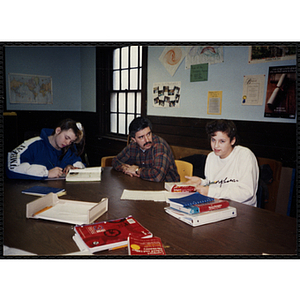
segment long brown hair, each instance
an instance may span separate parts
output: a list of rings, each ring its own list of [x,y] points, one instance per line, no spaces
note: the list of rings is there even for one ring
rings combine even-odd
[[[65,119],[60,122],[56,128],[60,127],[62,131],[72,129],[76,137],[76,139],[73,143],[68,146],[63,148],[62,150],[62,154],[60,158],[61,160],[63,157],[70,148],[74,152],[75,152],[77,156],[79,156],[84,152],[85,142],[85,133],[84,128],[80,122],[75,122],[74,120],[70,119]],[[56,130],[51,134],[54,135],[55,131]]]

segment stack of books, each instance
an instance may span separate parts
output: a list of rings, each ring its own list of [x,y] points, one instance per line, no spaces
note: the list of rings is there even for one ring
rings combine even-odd
[[[229,206],[229,202],[225,200],[220,200],[205,196],[197,192],[195,192],[185,196],[177,198],[169,198],[168,200],[169,206],[165,208],[165,212],[180,220],[192,226],[197,226],[232,218],[237,216],[236,208]]]
[[[74,234],[73,239],[81,252],[92,254],[101,251],[118,249],[127,246],[129,255],[166,255],[165,251],[160,238],[156,237],[147,229],[140,224],[136,219],[131,216],[125,218],[117,219],[90,224],[79,225],[74,227],[75,234]]]
[[[124,218],[83,225],[75,226],[74,228],[75,234],[73,237],[73,239],[81,251],[89,251],[90,253],[94,253],[100,251],[113,249],[128,245],[128,238],[130,235],[136,238],[143,239],[152,238],[153,234],[139,223],[131,216],[127,216],[129,217]]]

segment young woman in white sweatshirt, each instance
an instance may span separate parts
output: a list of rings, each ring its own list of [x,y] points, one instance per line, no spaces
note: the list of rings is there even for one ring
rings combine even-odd
[[[210,197],[222,199],[227,199],[254,206],[257,204],[256,195],[258,186],[259,170],[256,158],[250,149],[242,146],[237,146],[237,130],[235,125],[232,121],[226,120],[216,120],[206,124],[206,131],[210,139],[211,147],[213,151],[208,155],[205,166],[205,179],[194,176],[188,178],[188,184],[197,184],[196,190],[202,194]]]

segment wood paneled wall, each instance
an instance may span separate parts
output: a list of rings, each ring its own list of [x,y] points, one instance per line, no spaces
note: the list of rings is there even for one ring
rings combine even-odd
[[[259,122],[241,121],[233,120],[237,127],[239,139],[239,144],[247,147],[251,149],[257,157],[262,157],[275,159],[282,162],[283,166],[292,167],[296,167],[296,124],[284,123]],[[148,116],[153,125],[153,132],[167,140],[169,144],[173,145],[210,150],[210,144],[205,129],[206,124],[211,119],[183,118],[164,117],[154,116]]]
[[[100,165],[101,156],[114,155],[120,152],[126,145],[126,141],[107,137],[100,135],[100,119],[98,113],[80,112],[55,112],[37,111],[33,112],[25,111],[18,111],[16,120],[17,124],[10,128],[7,127],[9,123],[4,120],[5,140],[9,139],[13,136],[17,135],[17,145],[23,141],[26,134],[34,131],[39,134],[42,127],[55,127],[60,120],[69,117],[79,121],[84,125],[86,132],[86,151],[91,165]],[[240,144],[249,148],[253,151],[256,156],[275,159],[282,162],[283,166],[296,168],[296,124],[282,123],[240,121],[234,120],[237,126]],[[148,116],[153,125],[153,132],[162,137],[171,145],[210,150],[210,145],[205,130],[205,126],[209,119],[186,118],[163,117],[157,116]]]
[[[82,123],[86,132],[86,153],[92,152],[91,148],[99,136],[99,117],[97,113],[85,112],[70,112],[62,111],[64,112],[54,111],[16,111],[16,117],[8,116],[4,116],[4,142],[5,156],[6,158],[6,153],[21,144],[24,140],[40,134],[41,128],[55,128],[60,121],[66,118],[71,118]]]

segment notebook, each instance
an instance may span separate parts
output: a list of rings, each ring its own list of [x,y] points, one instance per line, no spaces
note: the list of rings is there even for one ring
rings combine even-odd
[[[22,193],[25,194],[33,195],[38,196],[43,196],[48,194],[51,193],[57,194],[59,196],[66,194],[66,193],[65,189],[52,187],[46,186],[33,186],[33,187],[23,190]]]
[[[198,192],[195,192],[190,195],[179,198],[169,198],[169,201],[167,202],[172,202],[176,203],[185,207],[188,206],[193,206],[193,205],[205,203],[214,201],[214,198],[208,197],[203,195]]]

